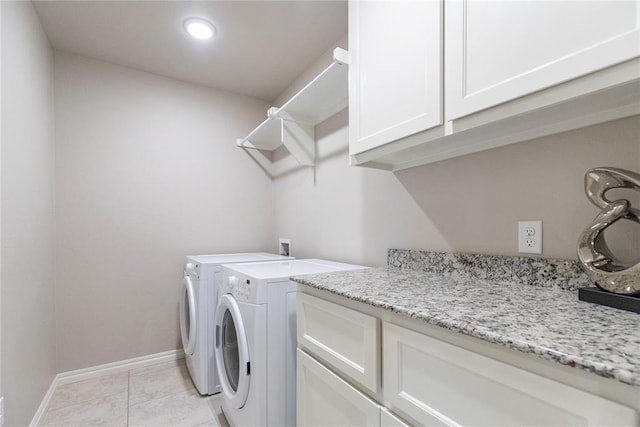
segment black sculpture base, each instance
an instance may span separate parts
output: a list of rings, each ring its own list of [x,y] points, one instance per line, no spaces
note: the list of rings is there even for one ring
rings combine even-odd
[[[598,304],[633,312],[640,314],[640,296],[633,296],[617,294],[600,289],[596,287],[579,288],[579,300]]]

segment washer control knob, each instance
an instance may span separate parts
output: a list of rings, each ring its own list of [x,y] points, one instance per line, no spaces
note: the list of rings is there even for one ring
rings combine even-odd
[[[189,262],[185,264],[184,269],[184,274],[185,276],[190,274],[194,269],[194,264],[190,262]]]
[[[228,282],[230,286],[236,286],[238,283],[239,282],[238,277],[234,276],[229,276]]]

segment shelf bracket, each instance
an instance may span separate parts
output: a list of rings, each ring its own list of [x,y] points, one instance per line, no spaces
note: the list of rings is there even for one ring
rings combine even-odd
[[[274,106],[271,106],[267,111],[267,117],[272,119],[276,119],[279,118],[278,113],[279,108]]]
[[[301,164],[307,166],[315,166],[315,125],[295,121],[290,115],[284,112],[279,112],[281,124],[281,133],[282,143],[293,157]]]
[[[348,51],[339,47],[334,49],[333,54],[333,58],[334,62],[335,62],[342,65],[349,65],[350,59],[350,55]]]
[[[280,107],[270,107],[267,112],[267,118],[246,137],[241,140],[237,140],[236,144],[242,148],[264,150],[273,152],[282,144],[290,154],[300,165],[315,167],[316,159],[315,125],[325,120],[344,108],[348,105],[348,64],[350,60],[349,52],[340,48],[336,48],[333,53],[333,62],[284,104]]]
[[[236,144],[238,147],[250,149],[258,149],[258,148],[254,146],[251,142],[246,140],[242,138],[237,138],[236,140]]]

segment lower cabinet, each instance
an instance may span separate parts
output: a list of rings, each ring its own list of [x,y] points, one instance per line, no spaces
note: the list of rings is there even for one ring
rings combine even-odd
[[[408,425],[393,414],[387,409],[381,406],[380,411],[380,427],[409,427],[409,423]]]
[[[633,409],[504,363],[390,323],[383,322],[383,369],[384,399],[423,425],[458,425],[511,426],[515,425],[558,426],[632,426],[638,423],[637,413]]]
[[[297,353],[297,426],[378,426],[397,427],[408,426],[392,414],[332,372],[326,367],[303,351],[298,348]]]
[[[345,377],[354,383],[361,384],[373,393],[377,392],[379,385],[380,359],[379,320],[373,317],[312,296],[297,292],[297,345]]]
[[[470,350],[396,324],[389,312],[363,313],[353,308],[353,304],[346,299],[344,306],[298,291],[298,304],[306,309],[298,311],[297,391],[297,426],[405,426],[409,425],[454,426],[640,426],[639,405],[626,406],[599,395],[599,390],[588,392],[555,380],[551,373],[543,371],[538,374]],[[334,314],[339,321],[319,322],[324,316],[319,313]],[[344,340],[350,335],[358,344],[359,352]],[[372,389],[371,384],[380,385]]]

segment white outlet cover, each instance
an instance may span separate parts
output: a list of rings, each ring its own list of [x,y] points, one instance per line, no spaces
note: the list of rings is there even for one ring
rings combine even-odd
[[[292,256],[291,243],[291,239],[283,238],[279,238],[279,255],[288,256]]]
[[[523,253],[542,254],[542,242],[543,238],[542,229],[542,220],[536,220],[532,221],[518,221],[518,249],[519,253]]]

